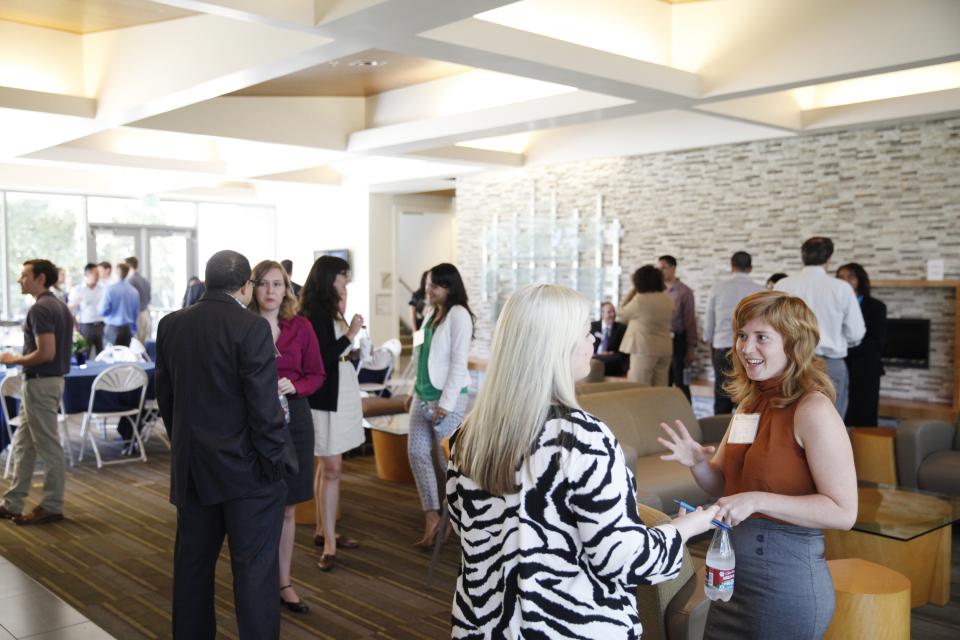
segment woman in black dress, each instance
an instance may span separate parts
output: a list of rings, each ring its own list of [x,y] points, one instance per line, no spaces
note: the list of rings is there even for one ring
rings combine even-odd
[[[280,599],[283,605],[293,612],[306,613],[309,609],[300,600],[291,583],[290,576],[295,529],[294,506],[313,497],[312,463],[314,444],[313,422],[307,398],[324,383],[325,373],[317,340],[310,322],[297,314],[297,304],[287,272],[275,261],[262,261],[254,267],[251,277],[256,286],[249,308],[269,321],[277,352],[278,393],[286,399],[289,410],[289,429],[296,451],[299,469],[297,475],[287,478],[288,491],[279,548]]]
[[[847,426],[877,426],[880,383],[880,378],[884,373],[881,357],[886,338],[887,322],[887,311],[884,303],[872,297],[869,275],[859,263],[849,263],[840,267],[837,272],[837,277],[846,281],[854,288],[866,326],[866,333],[859,346],[849,348],[846,359],[849,375],[849,404],[844,420]]]

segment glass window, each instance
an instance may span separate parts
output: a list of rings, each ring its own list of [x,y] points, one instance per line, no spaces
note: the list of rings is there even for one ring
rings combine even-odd
[[[33,302],[32,297],[21,294],[17,281],[22,271],[22,263],[26,260],[37,258],[46,258],[65,269],[65,280],[57,286],[66,292],[72,284],[82,279],[82,270],[86,260],[86,243],[83,220],[83,196],[77,196],[7,192],[6,197],[6,229],[7,281],[6,285],[11,318],[23,318]]]
[[[194,228],[197,220],[196,207],[195,202],[163,201],[150,196],[141,200],[111,197],[89,197],[87,217],[89,223],[103,223],[174,226]]]
[[[265,259],[276,260],[276,216],[274,207],[225,204],[199,203],[198,245],[199,263],[201,271],[211,255],[221,250],[230,249],[242,253],[249,261],[252,266]]]

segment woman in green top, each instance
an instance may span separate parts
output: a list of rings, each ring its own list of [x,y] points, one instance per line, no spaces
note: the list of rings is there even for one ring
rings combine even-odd
[[[440,442],[458,428],[466,411],[468,385],[470,381],[467,363],[473,331],[474,316],[468,305],[468,298],[460,273],[453,264],[443,263],[432,268],[428,273],[425,287],[428,310],[420,330],[414,336],[417,377],[411,402],[410,428],[408,438],[408,455],[425,515],[424,536],[415,545],[426,549],[433,545],[440,522],[440,494],[438,483],[447,464]]]

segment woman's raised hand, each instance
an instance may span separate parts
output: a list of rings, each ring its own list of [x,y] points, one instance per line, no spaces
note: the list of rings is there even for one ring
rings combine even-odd
[[[713,446],[703,446],[691,437],[686,427],[680,420],[676,420],[674,429],[666,423],[659,424],[669,438],[657,437],[658,441],[672,453],[660,456],[661,460],[674,460],[687,467],[692,468],[701,462],[708,461],[717,448]]]

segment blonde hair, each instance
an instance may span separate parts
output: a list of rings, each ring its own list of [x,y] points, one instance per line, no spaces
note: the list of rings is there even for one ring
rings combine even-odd
[[[504,305],[494,333],[486,377],[473,409],[466,417],[457,438],[453,456],[462,472],[490,494],[501,495],[516,492],[516,472],[530,454],[535,441],[547,419],[552,405],[577,409],[573,354],[589,316],[589,304],[583,296],[569,288],[548,284],[537,284],[524,287],[515,292]]]
[[[298,308],[298,302],[293,293],[291,280],[286,271],[279,262],[269,260],[265,260],[260,262],[253,268],[250,279],[255,282],[259,282],[271,270],[276,269],[280,271],[284,282],[285,288],[284,296],[279,307],[278,316],[279,320],[288,320],[296,315]],[[247,308],[259,314],[260,310],[256,297],[255,291]]]
[[[774,407],[785,407],[811,391],[820,391],[834,402],[836,394],[823,362],[815,353],[819,340],[819,330],[817,318],[803,300],[780,291],[761,291],[743,298],[734,311],[732,325],[735,338],[739,335],[743,327],[752,320],[758,318],[769,324],[783,339],[783,346],[787,359],[787,364],[780,378],[779,397],[772,402]],[[737,355],[735,344],[732,356],[733,374],[724,387],[734,402],[749,408],[755,405],[761,396],[759,383],[750,379],[741,360]]]

